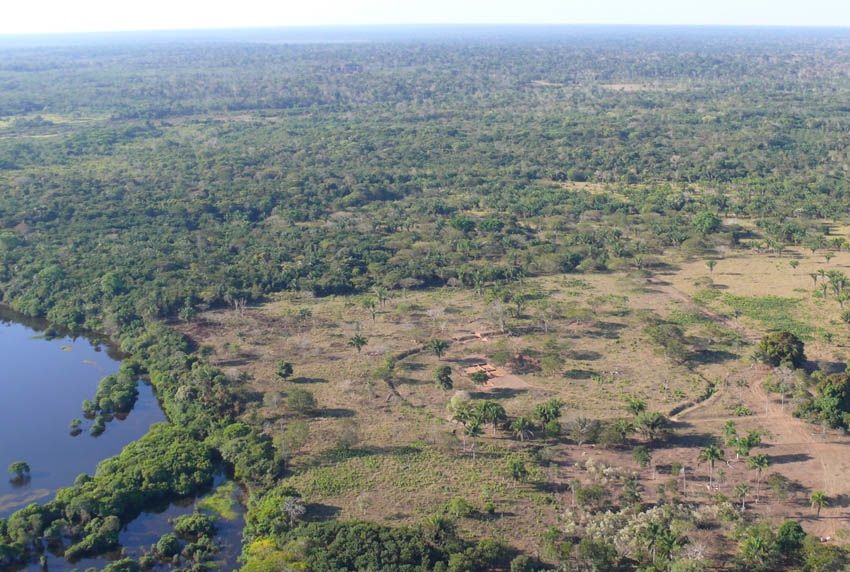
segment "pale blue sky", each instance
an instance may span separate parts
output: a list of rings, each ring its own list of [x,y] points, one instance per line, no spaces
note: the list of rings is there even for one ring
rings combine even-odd
[[[0,11],[0,34],[44,32],[63,32],[329,25],[352,25],[434,23],[662,24],[850,26],[850,0],[301,0],[9,0]]]

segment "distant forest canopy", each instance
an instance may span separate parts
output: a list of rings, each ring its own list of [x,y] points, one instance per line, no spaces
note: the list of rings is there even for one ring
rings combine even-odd
[[[721,218],[734,215],[757,218],[774,244],[800,243],[822,234],[816,220],[847,212],[850,202],[847,168],[850,137],[850,33],[839,31],[696,29],[653,30],[592,28],[551,30],[536,40],[518,31],[417,40],[285,45],[228,40],[13,49],[0,51],[0,296],[19,310],[66,326],[113,330],[144,320],[190,314],[211,305],[256,300],[273,291],[302,288],[320,295],[350,293],[373,287],[408,288],[444,285],[467,287],[543,273],[650,265],[665,248],[682,247],[694,252],[741,237],[733,225],[719,226]]]

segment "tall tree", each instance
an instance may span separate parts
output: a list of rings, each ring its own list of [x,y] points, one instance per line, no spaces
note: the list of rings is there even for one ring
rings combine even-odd
[[[713,474],[716,461],[722,460],[725,456],[722,449],[715,444],[711,444],[700,451],[698,459],[700,463],[707,462],[709,466],[709,487],[713,486]]]

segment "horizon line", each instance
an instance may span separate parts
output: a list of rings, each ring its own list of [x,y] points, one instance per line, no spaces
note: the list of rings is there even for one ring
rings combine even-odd
[[[65,31],[44,31],[0,32],[0,39],[5,38],[80,36],[108,34],[155,34],[180,33],[274,31],[291,30],[359,30],[405,28],[443,28],[462,27],[493,28],[528,27],[551,28],[565,27],[586,28],[663,28],[667,29],[692,28],[783,30],[850,30],[850,25],[822,24],[797,25],[793,24],[750,24],[714,23],[618,23],[562,22],[552,23],[540,22],[399,22],[401,23],[309,24],[286,24],[266,26],[208,27],[192,28],[188,27],[128,29],[73,30]]]

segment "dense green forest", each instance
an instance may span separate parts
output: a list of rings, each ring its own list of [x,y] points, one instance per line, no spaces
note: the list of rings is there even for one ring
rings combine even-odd
[[[848,213],[850,201],[850,34],[667,30],[652,34],[572,31],[538,37],[309,44],[174,41],[145,45],[0,48],[0,302],[66,329],[100,331],[119,341],[128,358],[121,373],[100,390],[92,407],[106,412],[131,407],[136,394],[120,384],[125,371],[149,376],[170,420],[49,503],[31,506],[0,523],[0,564],[37,559],[44,538],[65,538],[68,557],[98,553],[117,544],[117,527],[154,501],[190,494],[210,484],[215,465],[224,462],[251,494],[246,532],[246,569],[483,570],[534,570],[535,560],[497,542],[466,540],[442,520],[419,529],[330,521],[295,527],[282,508],[297,503],[299,492],[286,488],[286,458],[251,415],[252,397],[241,379],[228,378],[171,327],[208,309],[257,303],[281,291],[305,291],[322,296],[449,286],[476,290],[550,274],[662,268],[671,249],[696,257],[753,236],[753,231],[726,219],[753,220],[767,249],[826,244],[824,221]],[[607,569],[605,549],[587,540],[575,548],[584,569]],[[790,539],[779,557],[798,563],[803,540]],[[271,537],[284,552],[261,549]]]
[[[5,117],[0,142],[3,297],[17,308],[69,326],[112,327],[242,298],[254,300],[271,291],[304,287],[320,294],[352,292],[376,284],[399,287],[476,281],[552,270],[579,260],[596,266],[684,242],[698,233],[688,221],[702,211],[782,218],[801,212],[817,217],[847,209],[848,61],[838,55],[844,40],[793,42],[782,48],[740,38],[730,44],[658,38],[651,43],[563,41],[537,45],[393,44],[330,46],[221,45],[9,51],[0,63],[0,116]],[[601,194],[558,184],[567,181],[611,183],[620,194]],[[783,229],[781,238],[799,240],[799,229]]]

